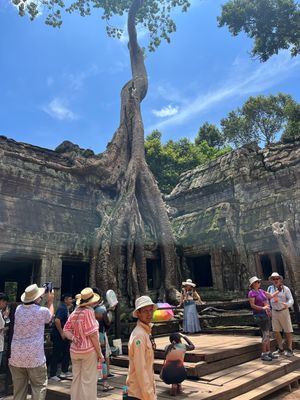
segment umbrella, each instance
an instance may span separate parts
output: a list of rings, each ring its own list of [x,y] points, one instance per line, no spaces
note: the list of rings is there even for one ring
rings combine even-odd
[[[157,303],[157,305],[158,309],[154,312],[153,317],[153,321],[155,322],[159,322],[168,321],[173,318],[174,314],[172,308],[173,308],[170,304],[166,303]]]

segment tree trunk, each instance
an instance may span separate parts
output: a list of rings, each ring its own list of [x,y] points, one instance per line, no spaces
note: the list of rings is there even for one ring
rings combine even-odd
[[[294,299],[294,311],[298,326],[300,326],[300,312],[299,308],[300,296],[299,284],[300,280],[300,270],[299,272],[300,258],[299,254],[295,246],[287,222],[281,223],[277,222],[272,224],[273,233],[276,238],[278,242],[279,248],[283,257],[286,269],[286,273],[290,283]]]
[[[178,284],[177,267],[177,261],[171,228],[164,202],[156,182],[145,160],[144,139],[144,130],[140,107],[141,102],[147,94],[148,83],[143,54],[138,44],[135,24],[137,14],[143,4],[143,0],[133,0],[128,16],[129,47],[132,72],[132,78],[123,88],[121,92],[121,112],[120,125],[111,142],[96,167],[102,174],[103,178],[101,183],[102,189],[109,188],[114,190],[114,206],[109,208],[105,202],[99,204],[98,210],[102,218],[101,226],[96,230],[93,244],[91,270],[91,284],[99,287],[104,290],[113,289],[119,292],[121,275],[127,278],[127,294],[132,304],[135,298],[148,292],[145,250],[145,223],[154,234],[161,260],[163,299],[175,300],[176,293],[175,289]]]

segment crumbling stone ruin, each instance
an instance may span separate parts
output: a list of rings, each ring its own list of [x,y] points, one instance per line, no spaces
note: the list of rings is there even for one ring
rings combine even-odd
[[[198,286],[211,287],[220,291],[247,291],[249,276],[257,275],[267,282],[269,275],[276,270],[285,277],[299,298],[300,280],[300,264],[299,251],[300,227],[299,223],[300,211],[300,142],[295,142],[279,144],[263,149],[253,145],[246,146],[223,156],[218,159],[184,174],[179,183],[166,200],[174,211],[172,222],[181,256],[183,269],[186,274],[191,273]]]
[[[218,293],[232,291],[246,293],[249,276],[257,275],[266,280],[273,270],[283,274],[299,299],[300,285],[300,259],[299,252],[300,224],[300,141],[289,143],[279,144],[263,149],[250,145],[232,152],[184,174],[176,188],[165,199],[168,204],[183,278],[190,277],[202,288]],[[17,301],[25,286],[34,281],[40,283],[52,281],[59,290],[76,293],[89,283],[92,243],[95,230],[100,224],[99,204],[109,204],[110,194],[101,189],[101,175],[81,173],[75,164],[79,154],[82,161],[95,157],[92,151],[82,149],[66,141],[54,151],[37,147],[0,137],[0,173],[1,177],[0,206],[0,291],[5,290],[15,294]],[[149,242],[147,252],[148,285],[153,294],[158,296],[160,284],[159,256],[153,243]],[[125,293],[126,282],[120,276],[121,293]]]

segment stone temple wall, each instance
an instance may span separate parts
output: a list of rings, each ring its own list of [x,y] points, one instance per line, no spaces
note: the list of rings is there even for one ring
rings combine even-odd
[[[0,136],[0,263],[2,271],[10,266],[17,268],[18,263],[22,265],[27,263],[38,264],[32,271],[33,279],[40,283],[51,280],[59,289],[61,284],[62,265],[63,261],[89,262],[90,256],[91,241],[94,230],[100,223],[100,218],[96,210],[101,194],[95,185],[78,175],[69,173],[60,167],[67,167],[72,163],[67,157],[54,151],[19,143]],[[18,269],[21,276],[23,269]]]
[[[184,278],[191,277],[196,280],[198,286],[206,286],[219,291],[246,291],[249,277],[257,274],[266,280],[269,273],[276,270],[284,274],[288,282],[300,282],[300,141],[272,146],[261,150],[254,146],[248,146],[225,155],[214,161],[183,174],[178,185],[166,199],[169,208]],[[61,288],[63,278],[66,283],[82,279],[83,275],[72,273],[82,265],[85,269],[90,262],[92,241],[95,229],[100,225],[99,207],[105,201],[111,202],[114,195],[101,191],[101,176],[84,174],[68,167],[74,166],[73,149],[61,152],[48,150],[0,137],[0,292],[3,288],[1,282],[8,272],[15,269],[21,276],[26,269],[27,278],[38,283],[51,280],[57,288]],[[147,258],[155,258],[155,244],[149,247]],[[277,228],[272,225],[278,222]]]
[[[299,257],[300,237],[300,141],[275,145],[261,150],[254,145],[246,146],[223,156],[214,161],[183,174],[178,185],[166,199],[172,211],[173,225],[177,243],[184,257],[199,257],[204,254],[210,254],[214,288],[221,290],[242,290],[246,288],[249,276],[258,275],[266,280],[269,273],[273,271],[283,272],[288,280],[299,277],[300,269]],[[275,234],[273,224],[279,222],[282,231],[279,236]],[[201,274],[201,264],[197,273]]]

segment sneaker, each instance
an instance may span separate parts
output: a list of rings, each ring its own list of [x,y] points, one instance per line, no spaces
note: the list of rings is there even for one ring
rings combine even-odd
[[[288,349],[284,352],[284,355],[288,357],[292,357],[294,354],[292,350]]]
[[[284,355],[284,350],[279,348],[271,354],[274,356],[275,356],[276,359],[278,357],[276,356],[280,356]]]
[[[270,357],[268,353],[263,353],[261,356],[261,360],[264,361],[272,361],[273,359],[274,358]]]
[[[67,373],[62,372],[59,376],[59,377],[64,379],[67,378],[72,378],[72,373],[70,372],[65,372]]]
[[[271,351],[267,353],[269,357],[271,357],[273,359],[278,359],[279,357],[279,353],[277,352],[271,352]]]
[[[49,380],[57,382],[61,381],[61,379],[57,376],[53,376],[49,378]]]

